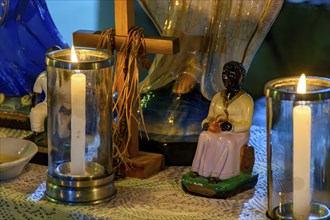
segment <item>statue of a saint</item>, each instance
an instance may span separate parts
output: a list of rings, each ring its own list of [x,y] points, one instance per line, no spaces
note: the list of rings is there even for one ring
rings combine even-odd
[[[201,131],[200,124],[207,115],[209,105],[213,96],[224,89],[221,70],[224,64],[232,60],[240,61],[247,71],[256,52],[281,9],[284,0],[269,1],[259,0],[221,0],[217,1],[209,0],[195,0],[161,1],[139,0],[140,4],[146,9],[162,36],[172,36],[180,38],[180,53],[173,55],[156,55],[152,66],[147,77],[141,82],[143,113],[147,131],[149,137],[165,146],[167,152],[174,143],[196,143]],[[181,163],[186,165],[191,164],[196,146],[181,150],[177,146],[173,146],[174,152],[179,152]],[[179,157],[174,154],[174,158]],[[144,130],[141,126],[140,130]]]

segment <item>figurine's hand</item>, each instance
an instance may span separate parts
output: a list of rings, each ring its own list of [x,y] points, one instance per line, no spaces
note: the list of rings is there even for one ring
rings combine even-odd
[[[215,133],[217,133],[221,132],[220,125],[221,124],[216,121],[211,121],[213,122],[209,122],[209,126],[208,131]]]
[[[191,76],[187,74],[181,74],[177,79],[173,87],[172,92],[174,93],[181,94],[185,94],[191,91],[192,89],[196,84],[197,83],[195,79]]]
[[[205,131],[207,131],[209,127],[209,124],[208,123],[204,123],[203,126],[202,130],[203,129]]]
[[[229,122],[227,121],[220,124],[220,126],[221,130],[224,131],[228,131],[232,130],[232,124]]]

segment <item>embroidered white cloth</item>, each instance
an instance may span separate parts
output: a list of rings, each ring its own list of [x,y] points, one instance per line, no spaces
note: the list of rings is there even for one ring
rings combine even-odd
[[[195,196],[185,193],[181,186],[181,177],[191,167],[179,167],[175,166],[169,167],[151,178],[142,180],[133,178],[128,178],[114,182],[117,190],[117,194],[115,198],[108,202],[96,205],[82,206],[71,206],[52,203],[45,198],[45,184],[47,167],[30,163],[19,177],[10,181],[0,181],[0,218],[5,220],[20,219],[121,219],[158,219],[156,220],[174,219],[178,220],[205,219],[266,219],[267,201],[266,153],[266,132],[264,127],[252,126],[251,133],[250,144],[255,147],[256,159],[254,169],[259,175],[258,182],[254,189],[249,190],[224,200],[220,199],[213,199]]]

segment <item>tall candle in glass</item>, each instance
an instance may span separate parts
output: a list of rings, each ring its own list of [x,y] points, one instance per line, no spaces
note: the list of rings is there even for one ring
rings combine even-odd
[[[74,74],[72,74],[71,79],[71,152],[71,163],[70,170],[72,175],[85,175],[85,139],[86,117],[86,79],[85,75],[80,73],[80,70],[76,70]],[[72,45],[71,52],[71,62],[79,62],[74,48]]]
[[[268,190],[268,207],[267,216],[272,219],[330,219],[330,213],[330,126],[330,79],[322,77],[303,76],[299,77],[287,77],[273,80],[267,83],[265,87],[267,116],[267,168]]]
[[[56,50],[46,53],[48,96],[48,124],[47,128],[48,136],[48,167],[46,187],[46,195],[51,201],[68,204],[93,204],[108,200],[115,195],[114,176],[112,156],[111,124],[112,120],[112,104],[111,81],[113,69],[113,56],[103,51],[74,47],[70,49]]]

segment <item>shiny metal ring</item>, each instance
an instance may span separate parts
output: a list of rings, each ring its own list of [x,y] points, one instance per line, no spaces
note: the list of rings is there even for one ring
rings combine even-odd
[[[325,100],[330,99],[330,78],[311,76],[307,76],[306,79],[308,88],[310,90],[303,94],[298,94],[296,91],[296,87],[298,83],[299,77],[286,77],[273,80],[268,82],[265,86],[265,93],[266,97],[270,97],[274,100],[280,100],[303,101],[308,101]]]
[[[76,48],[76,53],[79,57],[79,54],[84,54],[88,56],[88,59],[83,60],[78,62],[71,62],[71,49],[69,48],[67,49],[57,50],[53,50],[47,53],[46,54],[46,65],[51,66],[56,68],[60,68],[68,70],[94,70],[98,69],[107,68],[113,65],[113,55],[109,54],[104,51],[85,48]]]

